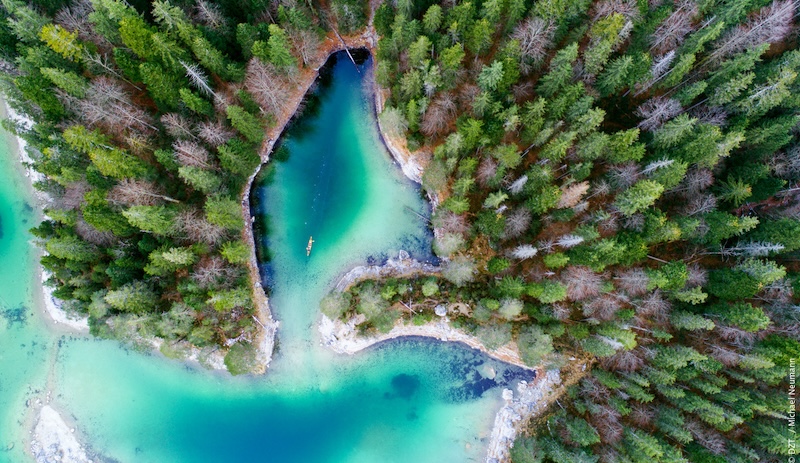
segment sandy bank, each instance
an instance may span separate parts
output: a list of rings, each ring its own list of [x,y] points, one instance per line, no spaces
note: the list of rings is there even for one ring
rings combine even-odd
[[[55,324],[78,331],[85,332],[89,331],[88,317],[84,316],[80,316],[69,313],[62,308],[63,302],[53,295],[54,288],[44,283],[50,278],[50,273],[43,269],[41,271],[41,283],[43,294],[43,302],[44,310]]]
[[[333,320],[322,314],[318,327],[321,337],[322,344],[335,352],[352,355],[376,344],[401,337],[417,336],[434,338],[446,342],[461,342],[472,348],[477,349],[498,360],[523,368],[530,369],[521,359],[515,344],[511,343],[495,349],[489,349],[476,337],[465,333],[451,326],[448,318],[444,317],[422,325],[407,325],[400,321],[389,332],[372,336],[359,336],[357,326],[360,319],[356,317],[345,322],[338,320]]]
[[[44,311],[54,323],[63,327],[82,332],[88,331],[88,317],[82,317],[67,313],[63,308],[63,303],[53,295],[53,288],[43,283],[50,277],[50,273],[40,267],[42,294],[42,304]],[[36,171],[32,166],[34,161],[30,156],[27,149],[27,142],[17,135],[14,139],[16,143],[16,154],[24,170],[26,177],[30,179],[32,192],[42,206],[50,200],[44,193],[33,188],[33,183],[44,180],[44,175]],[[1,116],[6,116],[17,125],[26,130],[32,128],[35,123],[31,119],[18,113],[3,100]]]
[[[30,451],[37,463],[51,463],[55,462],[70,463],[89,463],[93,461],[75,435],[75,428],[71,428],[64,420],[55,409],[48,405],[43,405],[39,412],[37,421],[33,431],[33,438],[30,444]]]
[[[511,343],[496,349],[489,349],[476,337],[463,332],[451,326],[448,317],[442,317],[422,325],[408,325],[400,318],[392,330],[387,333],[373,336],[359,336],[357,326],[362,321],[360,317],[355,317],[345,322],[338,320],[332,320],[322,314],[318,327],[323,345],[339,353],[353,354],[375,344],[404,336],[419,336],[435,338],[444,341],[461,342],[481,351],[494,358],[524,368],[530,368],[522,360],[515,344]],[[438,275],[441,269],[436,266],[411,259],[406,251],[401,251],[397,258],[389,258],[384,265],[355,267],[344,275],[335,286],[335,290],[344,291],[354,284],[368,279],[405,278],[428,275]]]

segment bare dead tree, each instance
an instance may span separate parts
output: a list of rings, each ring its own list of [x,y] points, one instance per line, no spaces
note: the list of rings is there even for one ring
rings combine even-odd
[[[791,303],[794,291],[790,283],[785,279],[783,279],[772,283],[765,287],[757,298],[763,301],[773,307],[784,307]]]
[[[193,15],[194,19],[213,29],[217,29],[225,25],[225,17],[220,10],[218,6],[212,3],[201,0],[197,2],[197,3],[193,11]]]
[[[82,180],[80,181],[71,183],[65,187],[64,194],[60,197],[56,203],[57,204],[66,209],[74,210],[80,208],[85,202],[85,194],[92,189],[87,182]]]
[[[635,114],[643,119],[637,126],[648,131],[653,131],[657,129],[664,123],[682,112],[682,105],[676,100],[662,96],[658,96],[648,100],[638,107]]]
[[[128,178],[122,180],[110,190],[107,196],[108,201],[114,204],[129,206],[140,205],[152,206],[160,204],[166,201],[169,202],[177,203],[178,201],[164,194],[163,189],[158,185],[153,182]]]
[[[547,50],[552,47],[555,30],[554,24],[550,21],[546,21],[533,15],[521,23],[515,28],[512,34],[512,38],[518,41],[520,45],[521,57],[521,65],[523,72],[527,73],[531,71],[531,66],[541,62],[547,55]]]
[[[277,72],[272,64],[265,64],[256,58],[252,58],[248,64],[246,73],[245,86],[265,112],[273,114],[280,114],[288,110],[290,99],[285,97],[293,87],[292,77],[286,73]]]
[[[639,349],[635,349],[633,350],[622,350],[611,356],[601,359],[601,364],[605,369],[610,370],[630,373],[639,370],[644,364],[644,360],[640,354]]]
[[[620,441],[623,435],[623,427],[620,421],[620,413],[607,405],[601,405],[596,412],[590,415],[590,421],[593,426],[598,432],[603,442],[612,444]]]
[[[312,31],[301,29],[290,28],[288,34],[291,42],[297,55],[299,55],[302,61],[304,66],[306,66],[316,61],[319,54],[321,43],[317,34]]]
[[[607,321],[613,319],[616,313],[622,306],[622,301],[617,297],[611,294],[606,294],[595,298],[583,304],[582,311],[585,316],[600,321]]]
[[[728,114],[723,107],[716,106],[701,105],[690,112],[690,116],[697,118],[699,121],[720,127],[724,127],[727,122]]]
[[[561,321],[565,321],[569,319],[571,313],[571,309],[569,305],[561,303],[557,303],[549,306],[550,314],[556,319]]]
[[[199,167],[209,169],[214,169],[211,156],[207,149],[197,143],[184,140],[179,140],[173,143],[173,148],[175,151],[176,159],[178,163],[184,166]]]
[[[116,236],[111,232],[105,232],[97,230],[95,227],[85,221],[80,213],[74,227],[76,232],[80,237],[89,242],[97,245],[106,247],[111,245],[117,241]]]
[[[695,441],[715,455],[721,455],[725,453],[726,449],[726,439],[718,431],[695,420],[687,420],[684,426],[692,435]]]
[[[524,187],[528,180],[528,175],[522,175],[522,176],[513,181],[508,187],[508,191],[513,195],[516,195],[522,192]]]
[[[787,151],[783,151],[776,154],[769,159],[768,163],[772,172],[777,176],[783,179],[790,180],[800,178],[800,144],[792,147]]]
[[[132,103],[130,96],[124,89],[121,84],[114,79],[106,76],[101,76],[92,80],[87,90],[85,98],[78,100],[77,106],[79,114],[84,122],[93,127],[102,127],[113,133],[123,133],[133,129],[144,132],[156,132],[157,128],[153,126],[151,117],[142,109]]]
[[[734,326],[727,326],[717,323],[715,330],[719,337],[733,345],[737,346],[748,347],[752,345],[756,338],[756,333],[746,331]]]
[[[506,239],[512,239],[520,236],[525,233],[530,225],[532,218],[530,211],[523,207],[513,209],[508,215],[507,214],[503,236]]]
[[[490,156],[484,156],[479,165],[476,177],[480,185],[484,187],[488,186],[495,178],[497,174],[498,163]]]
[[[645,218],[644,214],[638,213],[628,216],[624,217],[622,221],[622,226],[626,229],[635,231],[639,232],[643,231],[645,223]]]
[[[603,280],[601,276],[585,266],[569,266],[562,274],[563,280],[567,287],[567,296],[570,300],[577,301],[583,300],[594,297],[600,294],[600,290]]]
[[[218,147],[224,144],[234,137],[235,133],[230,129],[225,126],[221,121],[204,121],[197,124],[198,135],[201,139],[210,145]]]
[[[469,229],[469,225],[463,215],[458,215],[450,211],[440,210],[436,215],[433,221],[435,226],[442,229],[445,232],[455,234],[465,234]]]
[[[530,244],[523,244],[513,248],[509,253],[509,256],[519,260],[523,260],[531,258],[538,254],[538,249]]]
[[[694,30],[693,23],[698,11],[697,6],[694,2],[688,0],[684,0],[670,16],[660,24],[651,37],[652,50],[659,55],[675,49],[680,45],[688,34]]]
[[[59,10],[55,17],[55,22],[70,31],[77,32],[80,39],[93,42],[101,45],[105,40],[100,34],[96,34],[92,25],[89,21],[89,15],[93,10],[92,3],[88,0],[82,0],[73,2]]]
[[[707,282],[707,272],[705,268],[697,264],[692,264],[687,267],[688,272],[688,276],[686,284],[690,287],[697,286],[704,286]]]
[[[555,244],[563,248],[568,249],[578,245],[584,242],[586,240],[581,236],[572,234],[568,234],[560,237],[555,241]]]
[[[796,6],[793,0],[775,0],[772,4],[763,8],[746,22],[728,32],[718,43],[718,47],[706,60],[711,61],[727,56],[731,56],[746,50],[765,43],[769,44],[781,42],[791,33]]]
[[[639,427],[645,428],[648,427],[655,417],[655,410],[651,406],[644,404],[638,403],[633,406],[631,411],[628,416],[628,419]]]
[[[190,138],[195,139],[194,132],[194,126],[189,118],[177,113],[168,113],[161,116],[161,122],[166,130],[168,135],[173,138],[189,139]]]
[[[192,86],[198,89],[199,91],[207,96],[216,98],[216,94],[210,85],[208,77],[198,64],[188,64],[180,60],[180,63],[184,69],[186,77],[188,78]]]
[[[226,231],[224,228],[209,222],[205,219],[205,215],[200,210],[187,210],[180,214],[178,220],[181,228],[189,239],[194,242],[201,242],[213,245],[219,244],[226,237]]]
[[[593,6],[592,21],[596,21],[614,14],[620,14],[629,20],[636,20],[641,16],[636,2],[632,0],[605,0],[607,1],[598,2]]]
[[[584,195],[588,192],[590,185],[588,181],[575,183],[563,188],[562,189],[562,194],[557,205],[557,208],[569,208],[573,207],[580,202]]]
[[[427,107],[422,119],[420,126],[420,130],[428,137],[437,137],[445,134],[455,118],[457,114],[457,108],[452,94],[445,92],[436,96]]]
[[[195,266],[194,270],[191,275],[192,280],[205,289],[212,287],[226,287],[231,285],[235,280],[239,273],[238,269],[231,267],[221,256],[212,256],[201,259]]]
[[[614,279],[616,286],[630,296],[639,296],[646,293],[649,281],[649,278],[644,270],[640,268],[630,268],[617,273]]]
[[[676,55],[676,50],[670,50],[670,51],[659,57],[655,59],[651,67],[651,78],[653,82],[661,78],[669,69]]]
[[[657,318],[662,318],[667,315],[671,307],[670,303],[664,299],[662,293],[658,290],[656,290],[644,297],[637,306],[637,312],[642,315]]]
[[[641,176],[638,163],[632,162],[622,164],[617,164],[610,167],[608,171],[608,175],[611,182],[617,189],[627,189],[638,181]]]
[[[459,107],[472,107],[473,103],[477,97],[481,92],[480,88],[476,85],[472,84],[466,84],[461,86],[457,93],[457,98]]]
[[[690,216],[707,213],[716,210],[717,204],[717,198],[711,194],[700,194],[688,200],[690,201],[683,207],[682,214]]]
[[[724,365],[731,368],[737,366],[740,360],[741,356],[734,351],[717,344],[711,345],[707,353],[716,360],[720,362]]]
[[[532,82],[528,81],[525,81],[512,86],[511,90],[514,97],[515,101],[519,102],[526,101],[532,98],[535,94],[535,88]]]
[[[592,401],[600,403],[604,402],[611,397],[611,392],[608,388],[592,377],[587,377],[580,385],[581,395],[590,398]]]
[[[711,170],[699,168],[691,168],[687,173],[684,179],[674,191],[682,192],[686,197],[693,197],[710,187],[714,182],[714,176]]]

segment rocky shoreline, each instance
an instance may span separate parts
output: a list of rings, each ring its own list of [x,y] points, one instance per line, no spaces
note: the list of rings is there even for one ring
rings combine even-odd
[[[353,355],[377,344],[398,338],[417,336],[437,339],[446,342],[460,342],[470,347],[481,351],[493,358],[526,369],[531,368],[522,361],[517,345],[512,342],[495,349],[489,349],[477,338],[451,326],[450,321],[446,315],[422,325],[406,325],[401,318],[388,333],[370,336],[358,335],[358,324],[364,321],[362,316],[355,316],[345,322],[339,319],[333,320],[321,313],[318,328],[322,345],[340,354]],[[531,418],[544,410],[549,402],[545,399],[561,382],[559,370],[545,371],[537,368],[537,378],[532,382],[521,381],[518,385],[516,394],[510,389],[504,389],[503,396],[505,403],[496,415],[487,449],[485,463],[510,463],[510,451],[519,432]],[[344,275],[335,286],[335,290],[342,291],[363,280],[393,277],[409,277],[439,273],[440,267],[410,259],[407,253],[401,251],[397,258],[389,258],[385,265],[356,267]]]
[[[505,404],[497,413],[491,435],[486,458],[486,463],[501,463],[510,462],[510,451],[521,428],[527,424],[530,419],[543,411],[549,402],[547,398],[557,387],[561,382],[559,370],[551,370],[547,371],[537,370],[537,378],[531,383],[522,381],[518,384],[516,396],[511,389],[504,389],[503,394]]]
[[[47,403],[40,408],[36,423],[33,429],[29,448],[32,456],[37,463],[51,463],[55,462],[66,463],[91,463],[98,460],[93,460],[85,448],[79,441],[75,434],[75,428],[69,426],[58,412]]]

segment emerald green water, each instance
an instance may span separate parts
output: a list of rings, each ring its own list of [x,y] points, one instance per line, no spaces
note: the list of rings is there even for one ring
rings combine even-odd
[[[464,346],[419,339],[391,341],[354,356],[337,355],[320,346],[317,334],[318,301],[337,277],[355,265],[378,261],[403,249],[422,259],[429,257],[429,237],[421,220],[406,209],[427,212],[416,187],[404,179],[380,143],[370,105],[361,86],[362,76],[348,60],[340,59],[321,82],[316,102],[285,136],[283,143],[290,151],[289,161],[276,164],[271,176],[253,188],[268,229],[265,237],[272,259],[263,269],[271,290],[271,306],[280,324],[278,350],[267,376],[239,378],[197,369],[156,356],[127,351],[115,343],[60,333],[29,307],[36,306],[35,258],[26,230],[36,218],[27,203],[30,194],[9,149],[1,145],[0,168],[6,174],[0,184],[0,292],[3,314],[0,332],[0,449],[15,444],[10,451],[0,451],[0,461],[26,461],[23,443],[30,414],[24,403],[34,390],[53,390],[53,406],[76,425],[79,433],[97,453],[122,462],[456,462],[483,461],[488,433],[501,402],[498,383],[481,379],[475,369],[486,361],[498,370],[501,386],[520,373]],[[309,235],[317,240],[310,259],[304,253]],[[26,317],[17,316],[16,307],[26,307]],[[361,73],[369,72],[369,61],[361,65]]]

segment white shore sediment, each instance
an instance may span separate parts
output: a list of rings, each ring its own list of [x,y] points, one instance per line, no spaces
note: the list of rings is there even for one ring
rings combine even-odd
[[[53,288],[44,284],[50,276],[49,272],[40,267],[43,304],[44,311],[55,324],[74,330],[84,332],[88,331],[88,317],[82,317],[67,313],[62,307],[63,303],[53,295]],[[33,189],[33,184],[38,181],[44,180],[44,176],[32,167],[33,161],[27,150],[27,142],[19,136],[15,136],[17,155],[25,171],[25,176],[29,178],[34,196],[42,205],[48,201],[47,196],[40,191]],[[33,128],[34,123],[31,119],[18,113],[3,99],[3,108],[6,116],[17,125],[27,129]]]
[[[358,325],[364,321],[363,316],[355,316],[347,321],[333,320],[322,314],[318,326],[323,345],[338,353],[352,355],[379,343],[398,338],[414,336],[427,337],[449,342],[460,342],[479,350],[494,358],[519,367],[530,369],[522,360],[516,344],[512,342],[495,349],[488,349],[478,338],[451,326],[447,315],[421,325],[404,324],[402,319],[387,333],[370,336],[358,335]],[[559,370],[544,371],[538,368],[536,379],[530,383],[523,381],[519,383],[516,394],[508,388],[503,391],[505,403],[496,415],[487,450],[486,463],[510,463],[510,451],[521,428],[527,424],[530,418],[543,411],[547,404],[546,396],[561,383]],[[356,267],[343,276],[335,286],[335,290],[344,291],[354,284],[367,279],[374,279],[438,274],[441,268],[409,259],[408,253],[402,252],[397,258],[390,258],[385,265]]]
[[[54,288],[44,283],[49,279],[50,275],[46,270],[41,269],[41,283],[43,294],[43,303],[45,311],[55,324],[82,332],[88,332],[89,328],[88,317],[71,314],[64,310],[62,306],[64,303],[53,295]]]
[[[370,346],[391,339],[407,336],[418,336],[435,338],[444,341],[460,342],[479,350],[494,358],[523,368],[530,369],[522,360],[515,344],[511,343],[495,349],[489,349],[477,338],[451,326],[449,320],[446,316],[421,325],[405,325],[401,318],[390,332],[372,336],[359,336],[357,326],[361,320],[357,316],[345,322],[338,320],[332,320],[322,314],[318,327],[323,345],[339,353],[354,354]],[[406,251],[401,251],[397,258],[389,258],[383,266],[360,266],[354,268],[341,277],[335,286],[336,291],[344,291],[354,284],[367,279],[404,278],[427,275],[438,275],[441,269],[436,266],[411,259]]]
[[[487,349],[479,339],[451,326],[446,316],[422,325],[407,325],[399,321],[389,332],[372,336],[363,336],[358,334],[357,326],[360,320],[358,316],[345,322],[338,320],[333,320],[322,314],[318,329],[321,335],[322,344],[336,352],[350,355],[355,354],[369,347],[388,340],[404,337],[428,337],[447,342],[460,342],[483,352],[491,357],[522,368],[531,369],[522,360],[515,344],[511,343],[495,349]]]
[[[55,462],[66,463],[91,463],[92,461],[84,447],[79,441],[75,434],[75,428],[70,427],[56,410],[49,405],[43,405],[39,411],[30,446],[31,453],[37,463],[51,463]]]
[[[497,413],[491,435],[486,458],[486,463],[505,463],[510,462],[510,451],[519,432],[528,422],[532,417],[542,412],[548,403],[547,397],[561,382],[559,370],[551,370],[547,371],[537,370],[537,378],[531,383],[522,381],[517,385],[517,395],[510,389],[504,389],[503,394],[506,403]]]

